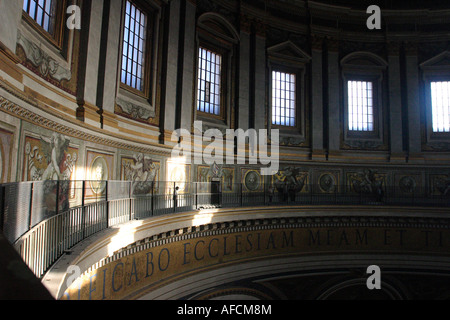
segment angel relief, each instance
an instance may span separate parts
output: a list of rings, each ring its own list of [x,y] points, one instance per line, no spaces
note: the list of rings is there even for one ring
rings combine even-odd
[[[27,138],[25,149],[27,174],[25,176],[28,181],[57,180],[63,181],[70,180],[75,167],[78,156],[76,149],[70,148],[70,140],[66,137],[56,132],[49,138],[42,136],[39,139]]]
[[[70,141],[67,137],[55,132],[50,138],[42,136],[39,138],[26,137],[25,144],[25,155],[24,180],[37,182],[42,180],[42,184],[37,185],[36,192],[39,192],[45,205],[46,214],[51,214],[61,210],[66,210],[69,205],[69,199],[74,198],[73,189],[70,181],[73,175],[78,157],[78,150],[69,146]],[[57,197],[57,185],[56,181],[60,181],[59,186],[59,191]],[[56,205],[56,199],[59,199],[58,207]]]
[[[124,180],[133,182],[132,187],[132,194],[147,194],[151,191],[153,184],[157,177],[158,171],[160,167],[159,163],[154,161],[150,158],[140,153],[141,154],[134,155],[132,159],[128,158],[122,158],[123,176]]]

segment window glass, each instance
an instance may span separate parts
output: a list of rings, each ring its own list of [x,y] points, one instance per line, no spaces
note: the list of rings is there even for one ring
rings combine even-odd
[[[281,126],[296,127],[296,75],[277,71],[272,71],[272,124]]]
[[[450,132],[450,81],[442,81],[440,82],[431,82],[432,109],[432,114],[433,132]]]
[[[52,35],[54,31],[54,20],[56,0],[24,0],[23,5],[23,10],[34,20],[46,31]]]
[[[197,110],[203,112],[219,116],[221,111],[220,101],[221,89],[221,79],[222,59],[221,55],[210,50],[200,47],[199,50],[199,62],[198,85],[198,95]]]
[[[140,91],[144,91],[144,81],[145,49],[146,38],[147,16],[133,4],[129,1],[126,1],[125,16],[122,60],[121,77],[121,82],[126,85]]]
[[[374,115],[373,92],[373,83],[364,81],[348,81],[348,115],[349,131],[358,131],[369,132],[374,131]]]

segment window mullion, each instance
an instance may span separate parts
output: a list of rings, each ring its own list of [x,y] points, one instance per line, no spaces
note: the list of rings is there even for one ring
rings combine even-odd
[[[145,61],[147,52],[146,47],[147,36],[146,32],[148,16],[130,1],[126,1],[125,18],[124,29],[123,33],[124,37],[122,55],[122,68],[123,78],[121,82],[126,85],[141,92],[145,91],[146,82],[145,75],[146,65]]]

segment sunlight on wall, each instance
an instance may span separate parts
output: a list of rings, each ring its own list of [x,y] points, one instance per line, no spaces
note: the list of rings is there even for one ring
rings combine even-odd
[[[208,224],[212,222],[212,218],[214,217],[214,213],[218,212],[217,208],[213,210],[209,210],[203,213],[198,214],[194,216],[192,223],[192,226],[197,226],[204,225]]]
[[[129,224],[119,227],[119,231],[116,236],[111,237],[110,243],[108,244],[107,251],[109,256],[113,255],[117,251],[135,242],[136,240],[135,234],[137,230],[143,223],[143,221],[134,221]]]

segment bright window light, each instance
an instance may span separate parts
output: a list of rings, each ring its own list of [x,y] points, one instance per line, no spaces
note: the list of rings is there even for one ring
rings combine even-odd
[[[373,83],[364,81],[348,81],[348,115],[349,131],[356,131],[369,132],[374,131],[374,121],[373,88]]]
[[[52,0],[24,0],[23,5],[23,10],[34,20],[46,31],[53,34],[53,20],[56,1]]]
[[[272,124],[282,126],[292,127],[296,126],[296,75],[277,71],[272,71]]]
[[[203,112],[215,115],[220,115],[221,109],[220,105],[221,85],[222,57],[221,55],[207,49],[200,47],[199,50],[199,65],[198,88],[197,110]]]
[[[450,81],[442,81],[440,82],[431,82],[432,109],[432,116],[433,132],[450,132]]]
[[[126,85],[140,91],[144,91],[144,76],[145,54],[146,33],[147,25],[147,16],[128,0],[126,4],[123,46],[121,76],[121,82]]]

